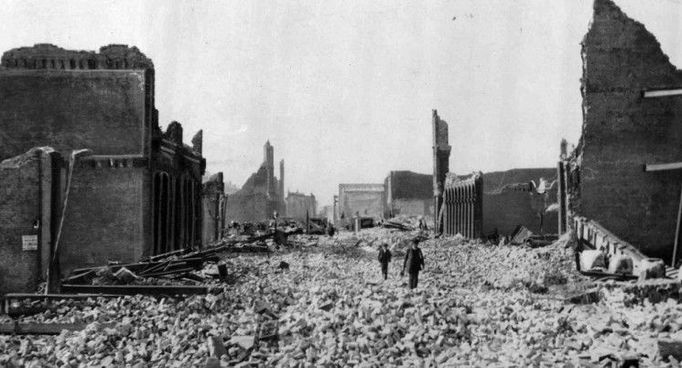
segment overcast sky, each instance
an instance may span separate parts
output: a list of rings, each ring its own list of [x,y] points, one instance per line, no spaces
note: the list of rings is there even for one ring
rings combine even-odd
[[[240,186],[263,160],[262,146],[268,138],[275,148],[275,160],[286,159],[285,188],[316,194],[321,205],[329,204],[340,183],[381,183],[391,169],[431,173],[431,109],[435,109],[450,124],[451,170],[461,175],[475,170],[490,171],[524,167],[555,167],[561,137],[575,144],[579,138],[582,118],[579,85],[581,74],[580,43],[591,17],[592,0],[511,0],[387,1],[207,1],[60,1],[4,0],[0,18],[0,50],[48,42],[70,49],[97,50],[100,46],[113,43],[136,45],[155,62],[156,74],[156,102],[163,128],[174,119],[184,124],[186,142],[199,129],[204,129],[204,152],[209,172],[223,171],[227,179]],[[616,0],[623,10],[655,34],[673,63],[682,66],[682,3],[677,0]]]

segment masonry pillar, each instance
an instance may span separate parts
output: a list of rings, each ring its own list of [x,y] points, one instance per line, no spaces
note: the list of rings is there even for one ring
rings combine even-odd
[[[434,206],[434,228],[436,232],[442,232],[442,220],[439,216],[443,202],[443,193],[444,183],[446,175],[449,171],[449,160],[451,147],[448,143],[448,124],[438,116],[437,110],[432,110],[432,117],[433,143],[433,184]]]

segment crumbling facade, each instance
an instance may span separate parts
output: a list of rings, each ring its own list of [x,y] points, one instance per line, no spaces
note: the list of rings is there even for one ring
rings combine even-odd
[[[211,244],[222,239],[223,233],[226,228],[226,220],[227,198],[225,191],[225,186],[223,178],[223,172],[212,175],[204,180],[202,194],[203,219],[202,234],[202,244]]]
[[[227,217],[229,221],[246,222],[255,222],[266,221],[272,218],[274,211],[281,215],[285,212],[283,185],[278,184],[278,180],[274,175],[274,149],[268,140],[264,146],[264,159],[258,171],[250,176],[239,191],[228,197],[227,206]],[[280,176],[284,175],[284,164],[282,160],[280,163]]]
[[[339,184],[338,208],[339,214],[338,222],[334,222],[339,226],[345,226],[351,224],[353,216],[366,217],[370,217],[378,219],[383,217],[384,213],[385,193],[383,184]]]
[[[317,217],[317,202],[315,196],[312,194],[308,195],[297,192],[289,192],[286,198],[286,209],[287,217],[304,222],[308,217]]]
[[[120,45],[103,46],[99,52],[72,51],[46,44],[10,50],[3,55],[0,73],[0,124],[4,128],[0,138],[0,161],[21,155],[38,146],[49,146],[64,158],[64,173],[59,181],[64,186],[58,190],[68,197],[58,246],[60,264],[64,273],[75,267],[100,265],[112,261],[135,262],[143,255],[201,245],[201,177],[205,169],[205,161],[201,154],[201,135],[196,135],[192,147],[183,143],[182,127],[174,121],[164,133],[159,127],[154,101],[154,70],[152,62],[136,48]],[[3,206],[3,216],[18,211],[14,206]],[[17,242],[1,246],[18,247]],[[54,225],[42,222],[40,226],[50,227]]]
[[[446,175],[449,171],[449,162],[451,147],[448,142],[448,125],[445,121],[440,119],[436,110],[432,110],[432,117],[433,147],[433,190],[434,228],[438,232],[441,228],[442,216],[440,216],[443,197],[443,192]]]
[[[396,216],[433,216],[434,212],[433,189],[433,176],[426,174],[420,174],[409,171],[391,171],[384,182],[386,203],[385,208],[385,217],[390,218]]]
[[[595,221],[624,240],[636,246],[647,255],[670,260],[676,236],[676,226],[682,171],[671,164],[670,170],[646,170],[655,165],[662,165],[682,162],[682,72],[676,69],[662,51],[656,38],[640,23],[628,17],[610,0],[595,0],[591,25],[582,43],[583,74],[581,90],[583,98],[583,120],[582,135],[576,149],[560,167],[559,172],[566,182],[567,206],[562,206],[570,215],[579,215]]]

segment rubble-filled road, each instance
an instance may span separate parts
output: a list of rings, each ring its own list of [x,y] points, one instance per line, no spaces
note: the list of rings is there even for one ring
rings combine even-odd
[[[672,300],[654,305],[643,303],[626,306],[624,295],[616,291],[604,291],[606,297],[594,304],[576,305],[565,302],[564,296],[591,287],[573,268],[573,253],[561,242],[539,249],[466,243],[451,239],[430,239],[421,244],[427,262],[416,290],[406,290],[406,277],[399,277],[405,240],[413,234],[383,229],[364,232],[359,240],[344,232],[333,239],[321,236],[319,245],[272,255],[243,255],[225,260],[238,280],[218,295],[195,296],[184,299],[158,299],[141,296],[83,302],[60,302],[58,310],[20,319],[24,322],[88,322],[86,330],[51,336],[0,336],[0,366],[59,367],[192,367],[247,366],[322,367],[365,366],[464,367],[590,366],[606,356],[637,356],[644,366],[678,366],[674,360],[666,363],[658,353],[657,340],[661,338],[681,339],[682,307]],[[387,282],[382,280],[376,249],[382,238],[396,244]],[[223,354],[220,360],[208,359],[211,354]]]

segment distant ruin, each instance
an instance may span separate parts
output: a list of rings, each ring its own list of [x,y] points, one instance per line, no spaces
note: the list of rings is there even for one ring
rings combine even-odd
[[[286,210],[284,201],[283,184],[274,175],[274,149],[268,140],[264,146],[264,157],[263,162],[256,173],[252,174],[247,180],[240,190],[228,197],[227,206],[227,218],[230,221],[245,222],[257,222],[266,221],[272,218],[275,211],[282,216]],[[280,178],[284,173],[284,164],[282,160],[280,163]]]

